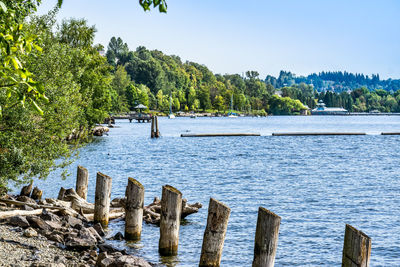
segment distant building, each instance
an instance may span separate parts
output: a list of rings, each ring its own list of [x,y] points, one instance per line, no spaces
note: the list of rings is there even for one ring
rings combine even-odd
[[[349,113],[347,110],[341,107],[326,107],[326,106],[321,99],[319,101],[316,108],[312,110],[311,111],[311,115],[348,115]]]

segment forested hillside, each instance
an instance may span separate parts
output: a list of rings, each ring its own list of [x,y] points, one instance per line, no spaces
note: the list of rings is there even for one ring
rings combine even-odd
[[[281,71],[277,78],[269,75],[266,77],[265,82],[272,85],[277,88],[303,83],[312,85],[318,91],[330,91],[339,92],[357,89],[363,87],[365,87],[370,90],[381,89],[388,91],[396,91],[400,89],[400,80],[386,79],[388,80],[381,80],[379,74],[373,74],[370,76],[362,74],[356,74],[338,71],[339,72],[326,72],[314,73],[307,76],[297,76],[291,72]]]

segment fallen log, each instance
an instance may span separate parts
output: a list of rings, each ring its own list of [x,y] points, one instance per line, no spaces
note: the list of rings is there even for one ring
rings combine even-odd
[[[49,209],[56,209],[54,210],[66,209],[66,207],[61,207],[46,205],[42,205],[25,202],[18,201],[14,200],[6,199],[0,199],[0,203],[1,202],[12,205],[21,206],[25,206],[23,205],[29,206],[36,209],[44,209],[42,208]]]
[[[71,202],[71,208],[78,212],[83,211],[83,213],[94,213],[94,204],[88,202],[77,194],[75,190],[71,188],[72,189],[67,189],[65,192],[62,200],[65,201]]]
[[[34,210],[29,211],[27,210],[16,210],[4,211],[0,212],[0,219],[5,219],[10,218],[16,216],[25,216],[34,215],[38,215],[42,214],[43,209],[36,209]]]
[[[120,209],[114,209],[116,210],[110,209],[109,214],[109,220],[111,220],[121,218],[125,216],[125,211],[121,211]],[[94,213],[90,214],[86,214],[82,215],[90,222],[93,222],[94,220]]]

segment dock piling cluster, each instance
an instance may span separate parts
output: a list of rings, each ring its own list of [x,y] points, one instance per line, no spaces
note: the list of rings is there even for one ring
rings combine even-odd
[[[220,266],[224,242],[231,210],[227,205],[210,197],[207,222],[204,234],[199,264],[200,267],[216,267]],[[162,189],[159,252],[160,256],[173,256],[178,254],[179,235],[182,207],[182,194],[178,189],[166,184]],[[252,267],[273,267],[275,262],[281,217],[263,207],[259,207],[256,229]],[[135,178],[128,178],[128,184],[126,190],[125,219],[125,239],[130,240],[140,240],[142,230],[144,199],[144,187]],[[369,267],[371,251],[371,238],[362,232],[346,223],[342,256],[342,267]],[[99,222],[104,226],[108,226],[112,178],[99,172],[97,174],[94,210],[94,221]],[[86,198],[88,182],[88,172],[85,168],[78,166],[77,182],[76,187],[79,195],[83,192]],[[59,196],[65,194],[65,189],[61,188]]]

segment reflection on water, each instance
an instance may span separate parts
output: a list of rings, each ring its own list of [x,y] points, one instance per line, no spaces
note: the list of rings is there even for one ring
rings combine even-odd
[[[123,196],[129,175],[139,180],[145,187],[145,206],[156,196],[161,197],[161,187],[168,183],[178,188],[189,203],[201,202],[204,206],[198,213],[187,217],[187,223],[181,226],[178,258],[161,258],[158,254],[159,227],[144,223],[141,242],[127,244],[122,241],[109,241],[120,248],[124,248],[153,262],[166,263],[171,266],[197,266],[200,258],[201,247],[207,216],[208,200],[212,197],[224,202],[232,209],[227,231],[221,266],[250,266],[253,258],[254,238],[258,207],[263,206],[282,217],[276,260],[276,266],[339,266],[341,262],[345,223],[349,223],[368,234],[372,239],[371,266],[400,266],[400,136],[382,136],[377,133],[400,131],[400,117],[372,116],[364,117],[320,116],[299,117],[282,116],[263,118],[199,118],[195,120],[187,118],[167,119],[161,117],[159,121],[162,138],[155,140],[149,139],[150,125],[117,121],[118,128],[111,129],[109,135],[101,138],[81,150],[80,159],[69,168],[72,174],[65,182],[58,178],[61,172],[54,172],[48,180],[38,184],[44,191],[45,197],[56,197],[60,187],[74,187],[77,164],[85,166],[90,172],[89,201],[94,201],[95,173],[100,171],[112,177],[112,198]],[[269,136],[274,132],[300,132],[312,132],[333,131],[366,132],[367,136],[333,136],[283,137]],[[179,138],[180,134],[187,131],[194,133],[240,132],[257,132],[264,136],[255,137]],[[110,223],[109,235],[124,231],[124,222],[120,220]]]

